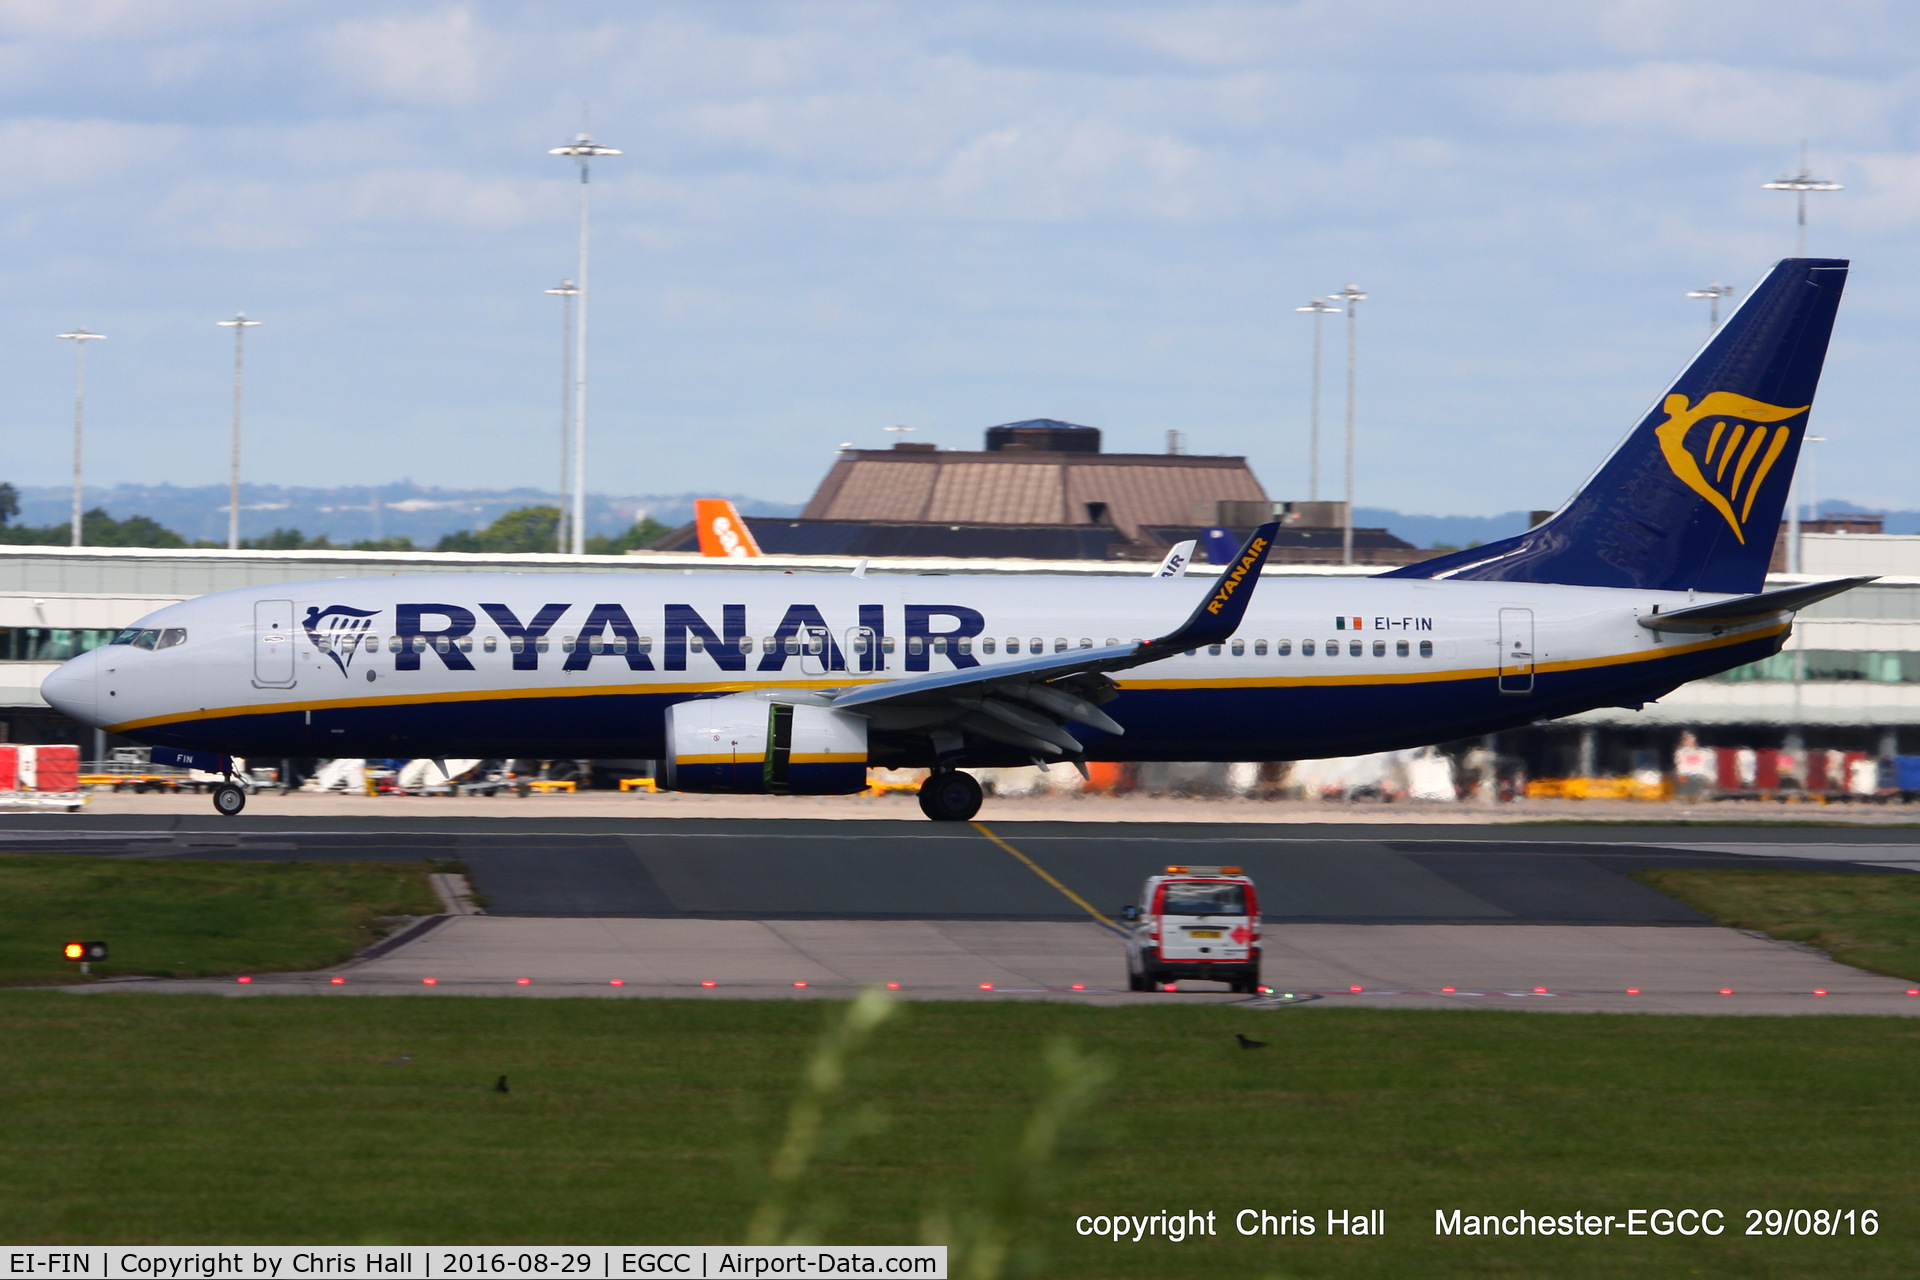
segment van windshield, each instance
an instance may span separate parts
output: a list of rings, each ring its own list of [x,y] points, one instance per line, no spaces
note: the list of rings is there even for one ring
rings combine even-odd
[[[1175,882],[1164,885],[1161,913],[1165,915],[1246,915],[1244,886],[1238,883],[1188,883]]]

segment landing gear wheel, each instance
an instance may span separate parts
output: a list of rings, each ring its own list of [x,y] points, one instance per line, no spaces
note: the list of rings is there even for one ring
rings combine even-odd
[[[246,802],[246,792],[239,786],[229,782],[224,782],[214,787],[211,794],[215,810],[222,816],[236,816],[243,810]]]
[[[917,794],[921,809],[928,818],[937,821],[964,822],[974,817],[983,803],[980,784],[970,775],[956,770],[933,773],[922,785]]]

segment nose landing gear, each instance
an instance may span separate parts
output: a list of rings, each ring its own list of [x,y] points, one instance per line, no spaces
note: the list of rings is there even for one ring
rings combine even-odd
[[[925,816],[936,821],[964,822],[974,817],[982,804],[982,792],[979,784],[971,775],[957,771],[940,771],[932,774],[922,785],[917,793],[920,806]]]
[[[243,810],[246,802],[246,794],[243,788],[231,781],[216,784],[211,793],[215,811],[222,816],[236,816]]]

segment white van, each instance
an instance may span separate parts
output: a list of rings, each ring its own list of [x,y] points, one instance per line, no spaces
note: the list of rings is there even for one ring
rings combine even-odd
[[[1261,928],[1255,886],[1239,866],[1169,866],[1165,873],[1148,877],[1143,889],[1141,905],[1124,907],[1120,916],[1132,926],[1126,943],[1130,990],[1158,990],[1183,978],[1226,982],[1234,992],[1255,993],[1260,989]]]

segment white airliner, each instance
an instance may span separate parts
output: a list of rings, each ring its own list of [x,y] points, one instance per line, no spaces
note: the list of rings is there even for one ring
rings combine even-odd
[[[781,574],[446,575],[307,581],[223,592],[157,610],[101,648],[64,663],[42,686],[49,703],[76,720],[155,746],[155,758],[222,770],[232,757],[583,757],[659,759],[662,784],[685,791],[828,794],[861,790],[868,765],[930,767],[920,804],[931,819],[967,820],[979,809],[980,787],[960,767],[1097,760],[1271,760],[1335,756],[1439,742],[1610,705],[1638,707],[1685,682],[1777,653],[1799,608],[1868,580],[1852,579],[1760,593],[1846,274],[1844,260],[1794,259],[1780,262],[1580,492],[1549,520],[1517,537],[1365,579],[1279,579],[1255,591],[1276,525],[1264,525],[1213,581],[1183,577],[1171,562],[1156,575],[1087,579]],[[219,812],[238,813],[245,795],[230,785],[214,794]],[[1546,429],[1570,431],[1564,406],[1551,406]]]

